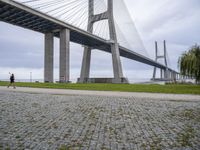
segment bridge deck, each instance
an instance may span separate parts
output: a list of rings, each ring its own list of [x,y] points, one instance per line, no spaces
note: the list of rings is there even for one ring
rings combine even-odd
[[[52,32],[53,31],[55,32],[55,36],[59,37],[59,33],[58,31],[63,28],[66,28],[70,30],[70,41],[95,48],[97,48],[103,51],[111,53],[110,46],[110,42],[90,33],[66,23],[38,11],[14,1],[10,0],[0,0],[0,21],[2,21],[15,25],[28,29],[42,33]],[[150,59],[149,58],[136,53],[121,46],[120,47],[120,56],[137,61],[143,63],[163,69],[167,69],[166,68],[165,66]],[[171,69],[168,70],[172,71]]]

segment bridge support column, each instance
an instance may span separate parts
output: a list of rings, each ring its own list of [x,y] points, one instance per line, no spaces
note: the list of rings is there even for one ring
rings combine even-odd
[[[177,80],[177,76],[176,72],[174,72],[174,76],[175,80]]]
[[[164,70],[160,69],[160,75],[161,81],[163,78],[163,71]]]
[[[176,79],[176,73],[174,71],[173,75],[175,81]]]
[[[54,42],[53,37],[53,33],[46,33],[45,36],[45,52],[44,56],[45,54],[44,59],[44,82],[53,82],[53,57],[54,53],[53,46],[54,48],[53,44]]]
[[[176,82],[176,73],[174,72],[172,72],[173,76],[173,81]]]
[[[78,82],[83,83],[89,82],[88,81],[88,80],[90,76],[90,70],[91,54],[92,48],[85,46],[84,49],[83,57],[82,61],[82,65],[81,70],[80,79],[78,79]],[[88,0],[88,23],[87,30],[88,32],[93,33],[93,27],[94,21],[93,23],[94,11],[94,0]]]
[[[172,70],[171,75],[171,80],[174,81],[174,72]]]
[[[113,0],[108,0],[108,12],[107,10],[108,17],[109,29],[111,42],[112,41],[114,42],[112,43],[111,44],[112,59],[113,65],[114,81],[112,82],[117,83],[123,83],[123,80],[126,80],[123,75],[122,67],[121,62],[119,49],[119,45],[117,41],[117,36],[114,22],[113,11]]]
[[[120,58],[119,49],[118,43],[114,43],[111,45],[112,59],[113,65],[114,81],[112,82],[116,83],[120,83],[122,82],[121,79],[123,79],[123,75],[121,62]]]
[[[89,79],[90,69],[91,55],[91,48],[87,47],[85,47],[84,50],[83,58],[82,63],[81,73],[79,82],[83,83],[86,82],[87,82],[88,77]]]
[[[181,73],[180,78],[182,81],[184,78],[184,77]]]
[[[169,72],[169,79],[171,82],[172,78],[172,74],[170,70]]]
[[[170,76],[169,78],[169,74],[170,74],[168,69],[167,68],[164,72],[164,76],[165,80],[169,80]]]
[[[62,29],[60,32],[60,57],[59,76],[59,80],[62,84],[63,83],[69,82],[70,78],[70,31],[67,29]]]
[[[170,73],[170,78],[172,82],[174,79],[172,70]]]
[[[156,76],[156,68],[155,66],[153,72],[153,76],[152,80],[155,80]]]

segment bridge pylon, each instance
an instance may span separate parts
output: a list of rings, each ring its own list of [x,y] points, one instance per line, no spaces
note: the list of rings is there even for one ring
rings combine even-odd
[[[110,36],[110,41],[109,39],[112,57],[113,70],[114,78],[108,78],[110,79],[102,78],[90,78],[90,73],[91,55],[92,47],[85,46],[83,56],[81,71],[80,77],[78,80],[79,83],[103,82],[120,83],[127,83],[128,81],[124,78],[122,68],[120,57],[119,46],[117,39],[116,31],[114,22],[113,11],[113,0],[107,0],[108,6],[107,11],[104,12],[99,14],[94,14],[94,0],[88,0],[89,4],[88,13],[88,22],[87,31],[91,33],[93,33],[93,27],[94,23],[103,20],[108,20]]]
[[[158,45],[156,40],[155,45],[155,51],[156,55],[155,53],[156,57],[155,60],[157,63],[159,59],[164,59],[164,65],[167,67],[163,70],[164,69],[160,69],[160,78],[156,78],[156,73],[157,69],[155,66],[154,68],[152,80],[155,80],[153,81],[158,80],[160,81],[165,80],[163,81],[169,80],[170,76],[170,73],[168,69],[167,58],[166,42],[164,39],[164,54],[162,55],[158,55]]]

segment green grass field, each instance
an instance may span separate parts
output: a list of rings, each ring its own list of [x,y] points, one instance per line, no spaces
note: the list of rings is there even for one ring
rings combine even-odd
[[[63,89],[85,90],[107,91],[112,91],[131,92],[141,92],[160,93],[165,93],[184,94],[193,94],[200,95],[200,85],[193,85],[175,84],[161,85],[153,84],[149,85],[141,84],[71,84],[43,83],[16,83],[16,86],[19,87],[23,87],[42,88]],[[0,82],[0,86],[6,86],[10,83],[6,82]]]

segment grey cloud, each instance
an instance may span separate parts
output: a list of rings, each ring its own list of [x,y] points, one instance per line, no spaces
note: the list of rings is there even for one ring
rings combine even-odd
[[[154,41],[159,40],[160,49],[162,52],[162,41],[167,39],[167,46],[170,59],[173,68],[177,68],[177,61],[182,52],[186,50],[195,43],[200,43],[200,5],[200,0],[176,0],[178,1],[170,0],[124,0],[126,3],[132,17],[140,34],[146,48],[149,51],[150,57],[154,59]],[[43,68],[44,58],[44,35],[39,33],[24,29],[15,26],[0,22],[0,67],[5,67]],[[91,75],[95,75],[97,73],[108,76],[112,75],[112,64],[111,55],[100,51],[94,51],[92,54]],[[76,71],[76,75],[79,74],[81,66],[83,51],[83,46],[71,43],[71,69]],[[142,73],[142,70],[147,70],[151,73],[152,67],[130,60],[122,58],[122,62],[125,74],[132,75],[129,71],[133,71],[136,75],[135,69]],[[59,64],[58,57],[59,59],[59,46],[58,39],[55,39],[55,67],[58,68]],[[135,35],[129,35],[128,37],[130,38]]]

